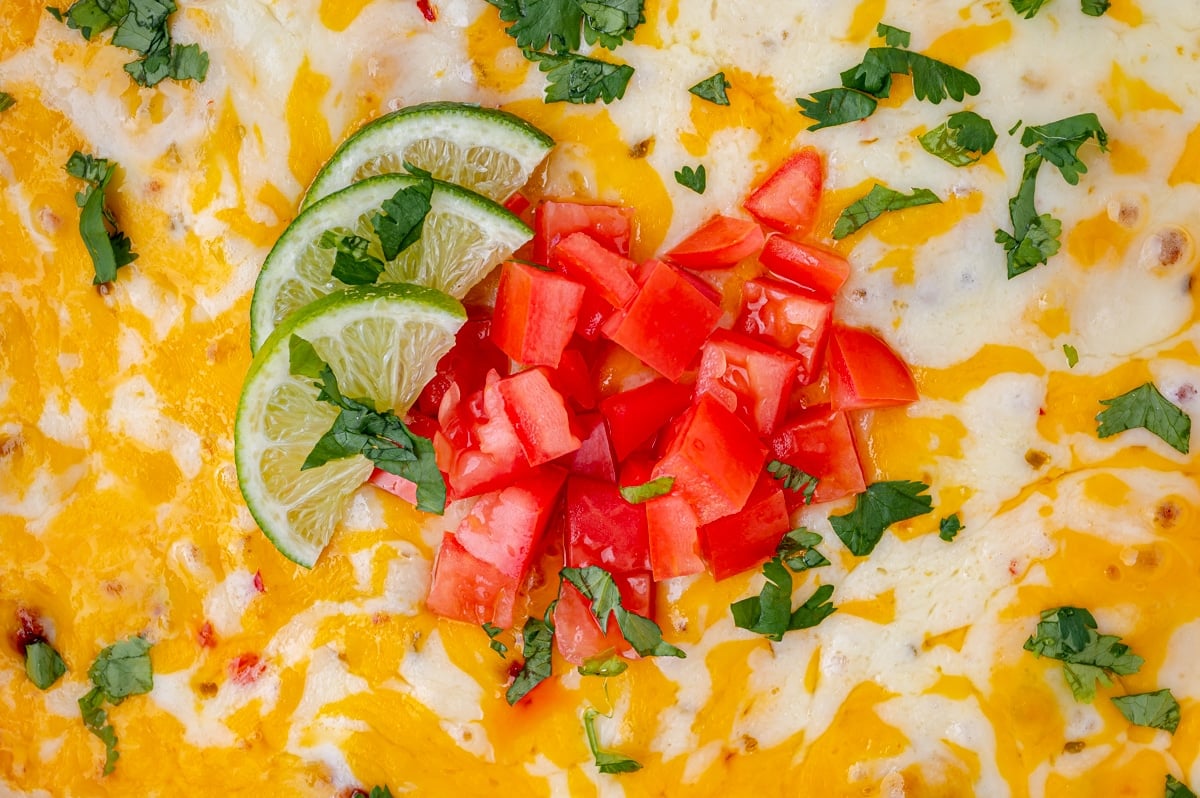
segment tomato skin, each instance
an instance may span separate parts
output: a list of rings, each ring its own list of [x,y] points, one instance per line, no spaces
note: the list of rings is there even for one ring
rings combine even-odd
[[[824,171],[820,155],[815,148],[807,147],[792,155],[749,196],[742,206],[761,223],[782,232],[803,236],[811,232],[818,213],[824,177]]]
[[[446,532],[436,558],[426,605],[433,614],[478,625],[489,623],[505,628],[512,626],[514,606],[520,585],[517,580],[502,573],[492,565],[473,556],[463,548],[452,533]]]
[[[501,573],[522,583],[528,574],[535,552],[547,525],[566,476],[566,470],[553,466],[545,466],[503,488],[480,496],[454,532],[457,541],[471,556],[490,564]]]
[[[653,579],[657,581],[703,572],[706,567],[700,553],[699,530],[700,523],[690,503],[675,492],[666,495],[652,499],[645,503],[648,530],[649,550]]]
[[[605,398],[599,403],[599,409],[607,424],[610,439],[618,461],[622,461],[648,441],[673,418],[689,406],[691,399],[691,388],[660,378],[643,385]]]
[[[650,570],[648,535],[645,509],[639,505],[632,505],[622,497],[616,484],[572,475],[567,481],[565,493],[565,562],[570,567],[598,566],[614,574]]]
[[[699,530],[702,550],[715,579],[719,581],[757,566],[774,555],[782,536],[792,528],[786,499],[778,481],[764,471],[742,510],[703,526]]]
[[[585,288],[585,292],[577,318],[575,331],[579,336],[588,341],[595,341],[600,335],[603,324],[613,312],[613,307],[595,292]]]
[[[834,408],[845,410],[879,408],[908,404],[918,399],[918,393],[910,370],[901,358],[881,339],[865,330],[835,325],[830,343],[829,363],[831,399]]]
[[[709,395],[700,395],[692,406],[677,422],[662,458],[653,471],[654,478],[670,476],[675,480],[671,493],[687,502],[695,512],[699,524],[706,524],[742,509],[751,493],[763,468],[766,451],[755,434],[735,414]]]
[[[623,654],[633,651],[622,635],[614,618],[610,616],[607,621],[607,631],[602,630],[591,609],[591,603],[573,585],[563,582],[553,616],[556,646],[566,661],[576,666],[581,666],[589,659],[610,651]]]
[[[665,259],[682,266],[696,270],[728,268],[759,251],[763,247],[764,235],[758,224],[752,221],[717,214],[703,224],[666,254]]]
[[[415,506],[417,502],[417,484],[408,480],[376,467],[367,481]]]
[[[760,276],[746,282],[743,288],[743,306],[734,326],[735,330],[771,344],[796,356],[801,364],[797,377],[800,385],[809,385],[819,374],[827,337],[831,323],[833,303],[785,283]]]
[[[549,265],[550,254],[559,241],[573,233],[584,232],[609,249],[621,255],[628,255],[632,236],[633,209],[604,205],[589,205],[570,202],[545,201],[536,208],[534,215],[534,260],[539,263]]]
[[[562,395],[552,387],[545,368],[539,367],[517,373],[496,382],[493,388],[501,397],[503,410],[514,430],[522,452],[530,466],[537,466],[577,450],[582,442],[572,433],[570,415]]]
[[[491,334],[492,320],[488,318],[475,317],[479,310],[471,309],[471,316],[458,331],[453,348],[439,360],[436,374],[423,390],[415,408],[427,416],[437,416],[444,395],[452,384],[456,384],[462,395],[469,395],[484,388],[488,373],[494,371],[502,376],[510,372],[509,358],[493,342]]]
[[[705,344],[701,353],[701,363],[695,388],[695,395],[709,394],[728,409],[735,412],[763,437],[769,436],[781,420],[787,409],[788,397],[801,365],[796,357],[743,335],[718,329]]]
[[[788,420],[770,442],[771,457],[819,478],[813,497],[813,503],[828,502],[864,491],[866,486],[860,461],[847,414],[828,405],[819,405],[808,409]],[[790,510],[795,510],[803,506],[803,492],[783,491]]]
[[[631,275],[636,265],[633,261],[608,249],[585,233],[580,232],[564,237],[553,249],[551,255],[551,265],[566,276],[586,286],[615,308],[621,308],[630,301],[637,292],[637,284]]]
[[[519,363],[527,365],[544,365],[556,368],[574,332],[584,293],[583,286],[564,277],[526,264],[508,261],[501,267],[494,315],[491,327],[492,340],[500,350]]]
[[[654,582],[652,574],[648,571],[612,575],[617,584],[622,600],[623,607],[629,611],[645,617],[653,619],[654,615]]]
[[[797,242],[781,235],[769,236],[758,259],[773,274],[796,283],[827,299],[832,299],[849,277],[850,263],[837,252],[814,244]]]
[[[576,421],[581,441],[581,447],[561,461],[572,473],[615,483],[617,477],[616,460],[606,424],[602,415],[597,412],[578,415]]]
[[[697,355],[702,344],[716,328],[722,314],[721,308],[674,268],[661,261],[652,261],[644,269],[645,278],[632,302],[607,320],[602,329],[602,333],[669,379],[677,382]]]

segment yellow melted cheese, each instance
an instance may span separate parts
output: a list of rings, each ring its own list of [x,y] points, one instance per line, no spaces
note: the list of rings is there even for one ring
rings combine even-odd
[[[0,572],[0,632],[11,635],[20,606],[37,610],[70,671],[44,694],[29,682],[13,646],[0,650],[0,794],[69,796],[204,793],[329,796],[386,782],[396,794],[964,796],[1161,796],[1166,772],[1200,785],[1200,494],[1193,462],[1141,429],[1100,441],[1094,432],[1099,403],[1150,379],[1192,415],[1200,411],[1194,229],[1200,202],[1200,125],[1192,8],[1172,0],[1119,0],[1098,20],[1059,0],[1025,21],[1004,2],[646,3],[646,24],[614,55],[637,68],[625,99],[606,107],[548,106],[539,101],[543,77],[512,48],[494,8],[476,0],[446,0],[430,25],[412,3],[375,1],[189,2],[172,19],[177,40],[199,42],[213,59],[207,82],[137,89],[120,69],[128,54],[64,28],[29,0],[7,0],[0,9],[0,87],[18,100],[0,119]],[[842,550],[821,506],[797,519],[824,534],[839,613],[775,644],[735,629],[727,605],[759,589],[761,576],[680,579],[659,587],[658,622],[689,657],[638,662],[616,680],[584,679],[564,665],[516,709],[502,698],[508,669],[478,628],[434,619],[422,606],[436,544],[453,519],[431,521],[366,488],[311,573],[284,561],[255,527],[236,488],[231,423],[248,362],[248,298],[258,268],[319,165],[355,126],[390,109],[430,99],[473,100],[519,112],[560,141],[531,195],[629,204],[637,208],[636,257],[653,256],[714,212],[735,212],[747,191],[798,145],[821,148],[829,171],[819,234],[875,181],[902,190],[926,185],[946,201],[885,216],[837,245],[854,266],[838,317],[882,332],[913,366],[923,399],[909,408],[862,414],[855,423],[871,479],[920,479],[931,483],[936,513],[894,526],[868,559]],[[793,99],[830,86],[863,55],[880,20],[913,31],[913,47],[975,73],[985,90],[967,102],[1002,132],[995,152],[978,165],[957,170],[924,153],[914,139],[961,105],[917,103],[905,78],[869,121],[809,134]],[[1007,200],[1018,183],[1022,148],[1004,129],[1096,111],[1112,139],[1110,153],[1083,148],[1089,171],[1075,187],[1043,168],[1037,206],[1064,221],[1063,249],[1049,264],[1010,282],[992,230],[1008,227]],[[1074,702],[1057,664],[1021,650],[1043,608],[1085,606],[1147,662],[1088,705]],[[109,202],[140,256],[106,293],[95,289],[64,164],[76,148],[120,162]],[[103,749],[78,716],[88,666],[102,647],[136,633],[153,641],[154,690],[109,710],[122,753],[114,774],[102,776]],[[1176,735],[1129,726],[1107,697],[1167,687],[1179,698],[1183,718]],[[580,719],[595,706],[602,745],[640,760],[641,772],[604,777],[592,766]],[[702,102],[685,89],[721,69],[732,82],[728,108]],[[700,161],[710,173],[704,196],[680,188],[672,171]],[[967,527],[951,545],[937,538],[937,520],[957,511]],[[243,654],[261,657],[262,674],[245,684],[233,677]],[[1069,369],[1062,345],[1076,346],[1081,361]]]

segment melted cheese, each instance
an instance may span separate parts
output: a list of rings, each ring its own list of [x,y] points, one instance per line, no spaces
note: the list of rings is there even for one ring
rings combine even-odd
[[[591,108],[541,103],[542,75],[517,53],[492,6],[473,0],[445,0],[430,24],[412,2],[314,0],[184,2],[171,23],[178,41],[198,41],[213,59],[207,81],[137,89],[121,69],[126,53],[68,30],[31,1],[0,6],[0,88],[18,99],[0,118],[0,296],[0,628],[9,636],[18,606],[38,610],[70,671],[45,694],[28,681],[11,646],[0,657],[0,794],[25,795],[156,794],[205,790],[323,796],[386,782],[396,794],[652,795],[1013,796],[1160,795],[1167,771],[1200,786],[1200,599],[1191,586],[1200,562],[1200,495],[1194,463],[1142,429],[1097,439],[1097,403],[1151,379],[1189,414],[1200,414],[1195,229],[1200,197],[1200,147],[1193,9],[1172,0],[1115,0],[1106,16],[1088,19],[1063,0],[1024,21],[1006,3],[784,2],[763,5],[651,0],[634,40],[615,53],[637,69],[624,100]],[[822,506],[797,519],[823,534],[833,565],[798,581],[798,595],[832,582],[838,613],[775,644],[734,627],[727,605],[759,589],[761,575],[677,580],[659,588],[658,621],[689,657],[642,661],[606,684],[554,663],[557,674],[514,709],[502,698],[510,664],[492,653],[482,630],[433,618],[422,606],[436,544],[455,517],[432,521],[364,488],[319,566],[309,573],[284,561],[257,530],[241,500],[232,463],[232,417],[249,359],[247,311],[255,274],[318,166],[355,126],[392,108],[431,99],[471,100],[519,112],[560,142],[530,195],[628,204],[637,208],[636,258],[660,253],[714,212],[736,212],[745,193],[799,145],[820,147],[829,171],[819,233],[872,184],[931,188],[944,203],[888,214],[836,245],[853,266],[837,317],[879,330],[913,366],[923,399],[909,408],[860,414],[855,427],[873,479],[921,479],[931,483],[936,513],[894,526],[865,560],[842,551]],[[1022,148],[1004,129],[1096,111],[1112,139],[1109,154],[1084,147],[1088,171],[1074,187],[1044,166],[1036,202],[1064,222],[1063,249],[1048,264],[1009,282],[994,238],[1019,179]],[[870,47],[879,20],[913,31],[913,47],[976,74],[984,92],[962,104],[919,103],[904,77],[870,120],[810,134],[793,100],[829,86]],[[1074,703],[1058,665],[1021,650],[1043,608],[1083,605],[1147,662],[1090,705]],[[74,148],[116,159],[122,166],[108,196],[139,257],[106,294],[94,289],[65,162]],[[113,775],[101,777],[102,745],[83,728],[77,705],[98,648],[135,633],[151,639],[156,687],[109,710],[123,754]],[[1001,133],[995,153],[961,170],[923,153],[915,137],[963,106],[990,118]],[[1130,727],[1105,697],[1166,687],[1183,703],[1177,734]],[[645,768],[619,777],[597,774],[584,741],[581,713],[594,706],[602,745],[637,758]],[[685,89],[721,69],[731,82],[728,108],[700,101]],[[703,196],[677,186],[671,173],[700,162],[709,170]],[[957,511],[966,525],[952,545],[937,538],[937,520]],[[1068,368],[1062,345],[1076,347],[1080,363]]]

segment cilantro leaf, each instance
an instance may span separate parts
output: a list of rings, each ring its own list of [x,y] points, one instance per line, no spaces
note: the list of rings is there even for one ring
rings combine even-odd
[[[793,492],[802,492],[803,503],[807,505],[812,503],[819,480],[815,477],[794,466],[782,462],[778,460],[770,460],[766,467],[767,472],[782,483],[782,487]]]
[[[1097,680],[1105,686],[1111,685],[1110,674],[1129,675],[1137,672],[1144,662],[1142,658],[1129,652],[1129,647],[1121,643],[1119,637],[1098,634],[1096,620],[1086,609],[1071,607],[1061,607],[1043,611],[1035,632],[1024,643],[1024,649],[1040,657],[1045,656],[1064,662],[1064,674],[1076,701],[1089,702],[1095,698]]]
[[[27,677],[41,690],[47,690],[65,674],[66,666],[59,653],[45,640],[36,640],[25,645],[25,663]]]
[[[828,600],[833,592],[833,585],[821,585],[796,611],[791,609],[793,582],[790,571],[784,566],[781,557],[777,556],[762,565],[766,581],[758,596],[754,596],[734,602],[730,607],[736,626],[764,636],[771,640],[780,641],[786,632],[813,627],[837,610]]]
[[[116,734],[103,707],[104,703],[119,704],[128,696],[148,693],[153,687],[152,667],[148,654],[151,644],[139,635],[111,645],[102,650],[88,672],[94,688],[78,700],[82,718],[87,729],[104,742],[106,748],[105,775],[111,773],[119,756]]]
[[[723,70],[697,83],[688,89],[691,94],[718,105],[726,106],[731,105],[726,90],[732,86],[726,78]]]
[[[583,12],[577,0],[488,0],[488,2],[499,9],[501,19],[515,23],[506,29],[506,33],[515,39],[517,46],[525,49],[542,50],[547,48],[557,53],[564,53],[579,49],[581,42],[581,26],[583,19]]]
[[[400,189],[390,198],[384,201],[380,212],[373,215],[370,221],[380,241],[383,258],[387,261],[392,261],[401,253],[420,239],[424,221],[431,208],[430,200],[433,192],[433,180],[429,173],[405,163],[406,169],[417,178],[417,183]]]
[[[830,564],[829,560],[820,552],[815,547],[823,542],[822,536],[805,528],[801,527],[790,531],[783,536],[777,547],[776,554],[792,571],[798,573],[813,568],[826,566]]]
[[[1129,722],[1135,725],[1165,730],[1174,734],[1180,722],[1180,706],[1169,689],[1164,689],[1156,691],[1110,698],[1112,702]]]
[[[88,184],[84,190],[76,193],[76,203],[81,209],[79,228],[81,236],[92,261],[95,274],[93,283],[97,285],[114,281],[117,275],[117,269],[134,261],[138,256],[132,252],[130,239],[117,227],[114,215],[105,204],[105,191],[115,172],[116,164],[104,159],[74,151],[65,167],[68,174],[84,181]]]
[[[523,666],[506,692],[506,701],[513,706],[539,684],[552,674],[552,648],[555,629],[550,619],[556,602],[552,602],[542,619],[530,617],[526,622],[523,631],[523,655],[525,659]]]
[[[331,276],[348,285],[366,285],[375,284],[385,268],[384,263],[369,253],[368,248],[371,242],[367,239],[354,234],[341,234],[333,230],[326,230],[317,243],[322,248],[336,250]]]
[[[498,654],[501,659],[505,659],[507,652],[507,646],[501,641],[494,639],[505,630],[499,627],[486,622],[482,624],[482,628],[488,636],[490,640],[490,648]]]
[[[836,222],[832,232],[833,238],[839,240],[853,233],[886,212],[943,202],[931,190],[924,188],[916,188],[909,196],[876,183],[867,195],[851,204],[843,210]]]
[[[1034,203],[1037,175],[1042,162],[1042,157],[1035,152],[1026,153],[1022,180],[1018,193],[1009,200],[1010,219],[1013,225],[1013,234],[997,229],[995,233],[995,241],[1002,244],[1007,253],[1007,271],[1009,280],[1046,262],[1049,257],[1057,253],[1060,247],[1061,222],[1048,214],[1038,214]]]
[[[641,763],[633,759],[618,753],[600,749],[597,734],[595,728],[595,719],[600,713],[593,708],[587,708],[584,713],[583,717],[586,735],[589,747],[599,772],[606,774],[614,774],[639,771],[642,767]]]
[[[561,578],[576,588],[591,604],[593,614],[602,629],[606,629],[610,616],[614,617],[623,636],[640,656],[670,656],[685,658],[686,653],[663,640],[660,627],[650,619],[627,610],[622,606],[619,590],[611,575],[603,569],[596,566],[587,566],[580,568],[565,568],[560,571]]]
[[[151,87],[168,78],[178,81],[191,80],[202,82],[206,77],[209,61],[208,54],[200,50],[197,44],[171,45],[169,49],[158,50],[141,59],[125,65],[124,69],[136,83],[144,87]]]
[[[890,86],[890,76],[894,74],[911,74],[914,94],[918,99],[937,104],[949,97],[957,101],[962,101],[966,95],[978,95],[982,88],[977,79],[965,71],[919,53],[893,47],[869,48],[861,64],[843,74],[843,85],[848,88],[857,89],[878,97],[886,97]]]
[[[917,138],[926,151],[957,167],[967,166],[976,162],[993,149],[997,139],[997,135],[990,121],[971,111],[962,111],[949,116],[946,122]]]
[[[1078,363],[1079,358],[1077,350],[1074,346],[1067,344],[1063,344],[1062,348],[1069,368],[1074,368]]]
[[[939,537],[946,542],[952,542],[958,534],[964,528],[957,514],[953,514],[939,521]]]
[[[373,786],[367,798],[395,798],[387,785],[377,785]]]
[[[851,552],[857,556],[865,556],[871,553],[882,537],[883,532],[893,523],[930,513],[932,509],[932,498],[922,494],[930,488],[927,484],[913,481],[886,481],[870,484],[864,492],[857,495],[855,506],[849,514],[830,516],[829,520],[835,532]]]
[[[64,22],[72,29],[79,30],[84,39],[90,41],[93,35],[103,32],[117,25],[129,13],[129,0],[77,0],[64,13],[58,9],[48,9],[60,22]]]
[[[876,35],[884,39],[885,43],[890,47],[907,48],[910,44],[911,33],[906,31],[880,22],[876,28]]]
[[[82,718],[86,728],[106,745],[106,757],[103,772],[106,776],[113,771],[119,755],[117,748],[118,740],[113,726],[109,723],[107,713],[103,708],[105,697],[102,689],[98,685],[78,700]]]
[[[675,180],[681,185],[699,194],[703,194],[706,188],[706,170],[704,165],[700,164],[695,169],[686,165],[674,173]]]
[[[644,0],[576,0],[583,14],[583,32],[585,40],[590,44],[598,44],[610,50],[614,49],[624,41],[632,39],[636,28],[644,21]]]
[[[1197,798],[1197,795],[1182,782],[1169,774],[1166,776],[1164,798]]]
[[[602,654],[586,659],[583,665],[578,667],[578,672],[582,675],[607,677],[619,675],[628,669],[628,662],[618,655],[614,654],[610,651],[607,655]]]
[[[0,113],[10,108],[15,104],[15,100],[12,95],[4,91],[0,91]]]
[[[629,65],[619,65],[575,54],[560,55],[527,50],[522,51],[527,59],[539,63],[539,69],[547,75],[547,85],[545,91],[545,102],[568,102],[578,104],[590,104],[600,100],[607,104],[623,97],[634,70]]]
[[[1128,429],[1145,428],[1182,454],[1188,454],[1190,445],[1190,418],[1183,410],[1166,399],[1150,381],[1130,391],[1111,399],[1101,400],[1100,403],[1108,408],[1097,415],[1099,438],[1106,438]]]
[[[1081,9],[1084,14],[1095,17],[1103,15],[1110,7],[1110,0],[1081,0]]]
[[[815,92],[808,98],[797,98],[796,102],[800,106],[802,115],[815,121],[807,130],[813,131],[861,120],[871,116],[876,110],[878,103],[876,98],[867,94],[847,88],[834,88]]]
[[[1012,6],[1017,13],[1028,19],[1035,17],[1048,0],[1010,0]],[[1110,0],[1081,0],[1081,9],[1083,13],[1094,17],[1103,15],[1110,6]]]
[[[639,485],[619,487],[619,492],[626,502],[633,504],[640,504],[655,498],[665,495],[670,492],[676,479],[671,476],[663,476]]]
[[[1078,185],[1079,175],[1089,171],[1078,155],[1079,148],[1088,141],[1094,139],[1102,151],[1107,150],[1108,137],[1095,113],[1087,113],[1066,118],[1040,126],[1026,126],[1021,138],[1022,147],[1033,147],[1038,155],[1059,169],[1064,179],[1071,185]]]

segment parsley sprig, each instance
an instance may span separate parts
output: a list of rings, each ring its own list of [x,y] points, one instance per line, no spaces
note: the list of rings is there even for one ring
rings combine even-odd
[[[103,772],[106,776],[112,772],[119,757],[117,736],[103,704],[119,705],[129,696],[148,693],[153,687],[153,677],[151,663],[148,652],[152,645],[139,635],[111,645],[102,650],[88,672],[94,687],[78,701],[84,723],[88,730],[104,742],[106,749],[106,759]]]
[[[1065,678],[1076,700],[1090,703],[1095,697],[1097,680],[1104,686],[1112,686],[1111,675],[1128,675],[1138,672],[1145,660],[1130,651],[1117,636],[1098,634],[1096,620],[1087,609],[1065,606],[1043,611],[1035,632],[1024,643],[1024,649],[1040,657],[1045,656],[1062,661]]]
[[[1099,401],[1107,408],[1096,416],[1099,437],[1105,438],[1130,429],[1144,428],[1160,438],[1182,454],[1189,454],[1191,419],[1183,410],[1166,399],[1153,383],[1148,382],[1120,396]]]
[[[94,273],[93,283],[97,285],[114,281],[117,276],[117,269],[135,261],[138,256],[133,252],[130,239],[119,229],[114,215],[107,205],[105,192],[114,175],[117,166],[114,162],[75,151],[70,157],[65,168],[68,174],[87,183],[87,187],[82,191],[76,193],[76,204],[81,208],[79,231],[93,263]]]

